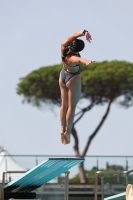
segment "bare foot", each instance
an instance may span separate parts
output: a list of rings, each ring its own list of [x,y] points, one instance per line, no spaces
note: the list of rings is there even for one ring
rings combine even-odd
[[[65,132],[64,134],[67,140],[67,143],[65,144],[69,144],[70,142],[70,134],[72,133],[67,133]]]
[[[61,133],[60,135],[62,137],[60,137],[62,145],[63,144],[67,144],[67,139],[65,135],[63,134],[65,133]]]

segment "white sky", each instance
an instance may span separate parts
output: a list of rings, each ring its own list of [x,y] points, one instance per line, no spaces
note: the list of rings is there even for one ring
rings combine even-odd
[[[48,109],[41,111],[31,105],[22,104],[22,98],[16,94],[16,88],[20,77],[23,77],[32,71],[41,67],[57,64],[61,62],[60,53],[60,44],[68,35],[80,30],[87,29],[91,34],[93,39],[91,44],[86,43],[86,47],[82,54],[82,56],[92,60],[101,61],[107,60],[110,61],[115,59],[133,62],[133,0],[86,0],[82,1],[76,0],[19,0],[0,0],[0,91],[1,95],[0,100],[0,146],[5,146],[11,154],[29,154],[74,155],[73,148],[73,138],[70,145],[65,146],[61,144],[59,135],[60,131],[59,116],[59,108],[56,108],[54,113]],[[106,121],[91,145],[87,155],[132,155],[133,144],[132,140],[133,130],[133,107],[126,110],[116,105],[112,105],[110,113]],[[80,150],[82,150],[87,139],[97,125],[106,109],[107,105],[96,107],[89,113],[78,123],[77,128],[80,140]]]

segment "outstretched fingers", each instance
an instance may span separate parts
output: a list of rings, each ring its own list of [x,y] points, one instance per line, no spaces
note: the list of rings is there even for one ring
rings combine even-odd
[[[86,62],[86,66],[94,62],[97,62],[93,60],[87,60]]]

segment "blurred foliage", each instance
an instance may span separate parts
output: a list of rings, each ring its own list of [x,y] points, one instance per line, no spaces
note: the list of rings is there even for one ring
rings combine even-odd
[[[103,62],[97,62],[92,64],[88,66],[81,66],[82,90],[81,98],[85,98],[90,100],[92,102],[97,102],[97,104],[102,104],[109,101],[110,99],[113,101],[117,99],[117,97],[121,97],[118,103],[124,107],[128,107],[132,105],[133,101],[132,99],[133,95],[133,64],[125,61],[113,61],[109,62],[105,61]],[[39,107],[45,103],[51,105],[60,105],[60,91],[58,82],[60,71],[62,67],[62,63],[58,65],[50,66],[41,68],[32,72],[26,76],[20,79],[20,81],[17,86],[17,94],[23,95],[23,102],[27,102]]]
[[[41,106],[41,103],[48,103],[59,104],[60,100],[60,94],[58,81],[59,77],[59,74],[61,66],[59,65],[54,65],[54,67],[43,67],[39,69],[32,72],[25,77],[24,78],[20,78],[20,82],[17,87],[17,93],[24,96],[24,100],[23,102],[31,103],[36,106],[39,107]]]
[[[106,184],[106,182],[114,184],[121,183],[126,184],[126,180],[129,180],[127,181],[133,183],[133,177],[132,173],[130,176],[130,174],[126,176],[126,174],[124,173],[119,174],[119,172],[123,172],[125,171],[123,167],[124,166],[117,165],[111,165],[109,168],[105,169],[99,169],[98,171],[96,167],[94,167],[90,170],[85,170],[85,172],[87,180],[85,184],[95,184],[95,175],[97,171],[106,172],[105,174],[99,174],[98,183],[100,186],[101,182],[101,177],[104,177],[104,181]],[[74,178],[69,179],[69,183],[72,184],[81,184],[80,177],[80,175],[78,174],[73,177]],[[110,172],[113,172],[113,174],[110,174]],[[115,166],[115,168],[113,167]],[[117,173],[118,171],[118,175]]]
[[[91,170],[85,170],[86,178],[87,178],[87,182],[85,183],[90,184],[94,184],[95,182],[95,174],[97,171],[95,168]],[[69,178],[69,183],[72,184],[81,184],[80,177],[80,176],[78,173],[76,176],[70,179]]]

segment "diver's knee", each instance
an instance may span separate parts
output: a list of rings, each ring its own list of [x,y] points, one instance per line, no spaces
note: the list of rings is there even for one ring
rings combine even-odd
[[[75,112],[76,106],[72,105],[70,107],[69,105],[69,109],[71,112]]]
[[[64,103],[62,103],[61,108],[62,106],[62,110],[66,112],[68,109],[68,105]]]

